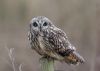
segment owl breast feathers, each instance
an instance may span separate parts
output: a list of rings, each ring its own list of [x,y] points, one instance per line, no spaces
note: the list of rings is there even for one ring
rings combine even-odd
[[[73,64],[84,63],[84,61],[83,57],[79,55],[76,51],[75,47],[71,45],[71,44],[68,40],[67,36],[66,36],[65,32],[58,28],[53,24],[52,23],[49,19],[43,16],[38,16],[40,17],[35,17],[31,20],[30,24],[29,39],[31,46],[32,50],[33,49],[42,56],[45,57],[50,57],[56,60],[63,61],[64,61],[69,64]]]

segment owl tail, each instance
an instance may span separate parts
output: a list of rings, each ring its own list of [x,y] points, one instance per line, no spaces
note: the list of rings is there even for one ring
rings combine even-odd
[[[75,64],[75,65],[80,63],[84,63],[85,61],[83,57],[79,55],[76,51],[74,51],[68,54],[70,55],[66,56],[65,55],[65,59],[64,57],[66,63],[71,64]]]

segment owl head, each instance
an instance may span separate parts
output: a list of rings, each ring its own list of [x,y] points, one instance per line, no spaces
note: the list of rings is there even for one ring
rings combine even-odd
[[[51,21],[47,18],[43,16],[37,16],[39,17],[34,17],[30,22],[30,30],[36,32],[41,32],[45,30],[49,29],[49,28],[54,26]]]

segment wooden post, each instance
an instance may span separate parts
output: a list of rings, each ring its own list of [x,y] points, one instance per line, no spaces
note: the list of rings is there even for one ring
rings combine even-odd
[[[51,59],[47,58],[42,58],[40,59],[41,65],[41,71],[54,71],[54,59],[49,58]]]

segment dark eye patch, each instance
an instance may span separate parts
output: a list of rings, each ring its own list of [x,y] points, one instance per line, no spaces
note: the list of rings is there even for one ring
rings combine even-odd
[[[33,22],[33,26],[36,27],[39,25],[35,22]]]
[[[44,22],[43,26],[47,26],[49,24],[46,22]]]

